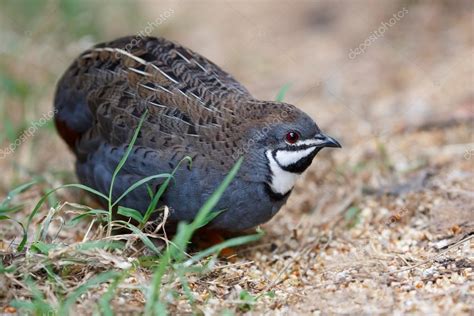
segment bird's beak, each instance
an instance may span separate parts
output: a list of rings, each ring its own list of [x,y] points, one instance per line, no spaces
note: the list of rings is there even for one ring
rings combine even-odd
[[[338,148],[342,148],[341,144],[336,140],[333,138],[322,133],[320,133],[316,135],[315,138],[318,142],[317,147],[321,148],[328,147]]]

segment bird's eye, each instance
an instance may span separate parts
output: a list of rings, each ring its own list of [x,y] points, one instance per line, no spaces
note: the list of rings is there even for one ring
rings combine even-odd
[[[299,140],[300,136],[297,132],[292,131],[287,133],[285,139],[288,144],[294,144]]]

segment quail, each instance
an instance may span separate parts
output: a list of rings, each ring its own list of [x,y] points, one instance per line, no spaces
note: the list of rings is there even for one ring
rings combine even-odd
[[[209,224],[211,228],[233,231],[239,231],[254,227],[271,219],[285,203],[298,177],[307,169],[318,152],[325,147],[341,147],[336,140],[322,133],[316,123],[306,114],[294,106],[287,103],[257,100],[235,79],[212,62],[191,50],[163,38],[130,36],[99,44],[84,52],[73,62],[58,83],[54,103],[56,129],[76,156],[76,172],[80,182],[105,194],[109,192],[113,172],[125,153],[142,116],[146,115],[136,141],[125,164],[115,179],[112,197],[116,198],[134,183],[148,176],[172,171],[185,156],[191,157],[193,166],[177,168],[174,178],[159,202],[160,206],[167,205],[171,211],[169,219],[174,222],[191,221],[239,158],[243,156],[243,164],[216,206],[216,211],[223,211]],[[150,203],[150,189],[157,190],[163,181],[156,179],[147,185],[143,185],[126,195],[120,204],[144,212]]]

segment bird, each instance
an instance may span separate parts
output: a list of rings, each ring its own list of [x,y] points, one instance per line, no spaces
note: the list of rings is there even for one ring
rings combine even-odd
[[[284,102],[257,100],[244,86],[214,63],[190,49],[164,38],[128,36],[98,44],[80,54],[72,63],[59,80],[54,99],[54,120],[58,133],[75,155],[75,169],[79,182],[107,195],[109,191],[113,173],[125,153],[142,118],[142,124],[127,160],[115,179],[112,197],[116,199],[135,183],[148,176],[175,171],[173,178],[159,202],[157,207],[169,206],[169,222],[192,221],[200,208],[216,189],[236,162],[242,157],[242,164],[236,175],[221,197],[215,208],[218,214],[207,226],[211,228],[232,232],[244,231],[269,221],[285,204],[298,178],[310,165],[320,150],[326,147],[341,148],[340,142],[323,133],[313,119],[295,106]],[[122,206],[145,212],[151,200],[150,190],[158,190],[164,180],[157,178],[128,193],[120,202]],[[178,167],[185,156],[193,160],[190,167]]]

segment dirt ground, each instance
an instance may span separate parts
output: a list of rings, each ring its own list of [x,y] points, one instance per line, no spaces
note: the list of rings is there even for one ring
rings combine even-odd
[[[342,142],[343,150],[324,150],[298,183],[287,204],[274,219],[262,226],[265,236],[258,242],[238,248],[233,260],[220,260],[209,274],[190,276],[189,283],[197,303],[192,309],[184,297],[168,297],[170,313],[223,314],[381,314],[474,315],[474,96],[474,18],[472,1],[371,1],[213,1],[125,2],[106,1],[99,7],[92,2],[66,20],[60,9],[63,1],[51,1],[35,15],[17,14],[18,8],[11,4],[0,16],[0,81],[1,133],[39,119],[51,109],[55,82],[76,55],[94,43],[144,31],[150,22],[155,22],[150,34],[164,36],[199,52],[235,76],[258,98],[273,100],[282,86],[291,84],[284,100],[301,108],[316,120],[321,129]],[[45,189],[74,181],[72,156],[50,125],[46,124],[10,154],[0,158],[0,200],[15,186],[41,175],[44,184],[17,197],[25,206],[15,217],[24,221]],[[130,289],[135,284],[150,281],[151,270],[140,268],[125,280],[112,304],[117,313],[139,313],[145,304],[143,295]],[[0,276],[0,305],[7,313],[11,300],[28,297],[27,291],[7,276]],[[0,221],[0,252],[14,256],[12,245],[19,242],[20,230],[9,222]],[[87,222],[61,230],[59,237],[66,245],[83,237]],[[97,299],[100,290],[82,295],[76,311],[79,315],[92,313],[87,304]],[[58,193],[59,200],[81,203],[84,199],[76,193]],[[254,299],[243,303],[243,289]],[[0,149],[9,145],[8,137],[2,137]]]

